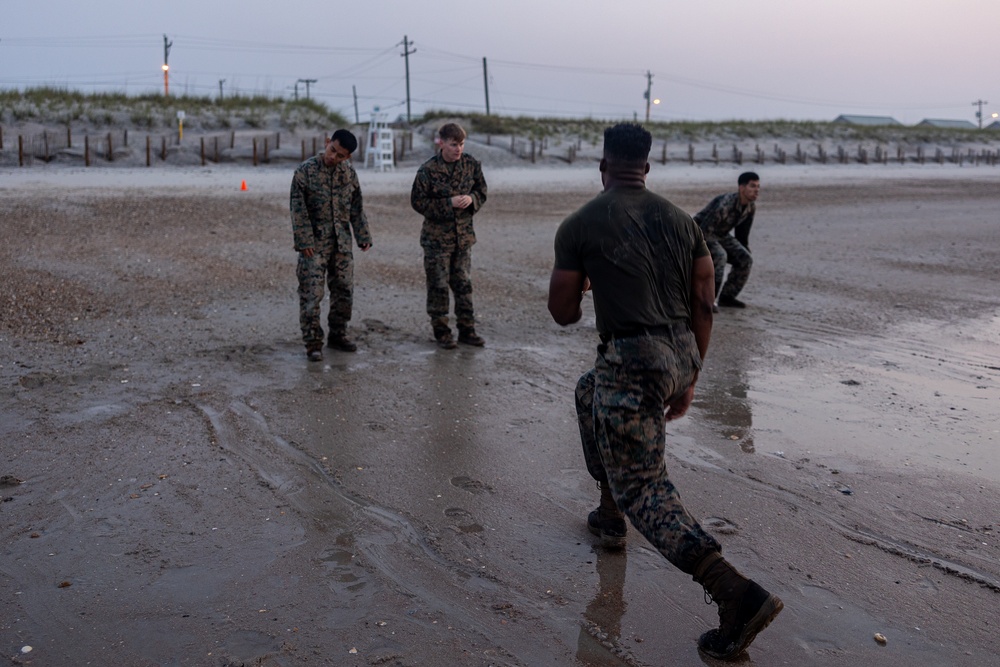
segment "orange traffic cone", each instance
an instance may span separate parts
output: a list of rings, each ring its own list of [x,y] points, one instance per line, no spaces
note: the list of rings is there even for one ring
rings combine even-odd
[[[241,183],[240,190],[242,191],[246,191],[248,188],[245,180],[242,180]]]

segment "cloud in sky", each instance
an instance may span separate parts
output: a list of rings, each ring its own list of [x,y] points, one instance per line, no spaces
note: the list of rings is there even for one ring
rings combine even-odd
[[[355,88],[362,116],[375,105],[402,114],[407,110],[402,37],[411,39],[410,74],[411,109],[415,115],[429,108],[483,111],[486,102],[482,59],[486,57],[490,105],[493,113],[611,118],[644,117],[647,72],[652,73],[653,120],[830,119],[841,113],[891,115],[908,124],[929,117],[974,119],[974,100],[992,100],[985,114],[1000,108],[994,36],[1000,21],[1000,3],[990,0],[761,0],[757,2],[660,0],[601,2],[594,0],[465,0],[333,2],[307,0],[279,5],[261,0],[140,3],[133,0],[106,0],[93,4],[50,0],[45,3],[2,3],[0,13],[0,88],[54,85],[86,90],[162,91],[163,34],[170,39],[171,92],[215,96],[224,78],[223,91],[291,97],[299,79],[315,79],[310,94],[351,118]]]

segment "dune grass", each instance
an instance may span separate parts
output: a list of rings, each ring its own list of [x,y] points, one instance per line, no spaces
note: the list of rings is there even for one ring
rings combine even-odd
[[[34,122],[56,124],[87,122],[99,126],[129,124],[142,129],[170,126],[175,122],[177,111],[184,111],[186,125],[212,127],[247,127],[256,129],[267,126],[272,117],[282,126],[325,129],[347,125],[346,119],[320,102],[310,99],[289,100],[258,95],[252,96],[236,95],[220,98],[205,96],[178,95],[167,97],[156,94],[130,95],[115,91],[87,93],[55,87],[36,87],[23,90],[0,90],[0,122]]]
[[[779,120],[755,121],[730,120],[715,122],[680,121],[643,123],[657,141],[679,142],[714,141],[721,143],[752,140],[795,139],[803,141],[821,141],[903,143],[988,143],[1000,140],[1000,132],[984,131],[973,129],[896,126],[857,126],[831,122]],[[455,120],[463,123],[469,131],[482,134],[507,135],[534,138],[578,137],[591,143],[598,143],[606,127],[622,121],[618,119],[580,119],[520,117],[500,116],[432,109],[423,115],[423,122]]]

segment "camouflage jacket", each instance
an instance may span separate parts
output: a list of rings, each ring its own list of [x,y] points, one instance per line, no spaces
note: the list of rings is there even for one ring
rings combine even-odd
[[[347,160],[332,168],[325,165],[321,154],[304,161],[296,170],[292,179],[290,195],[290,209],[294,239],[294,248],[297,252],[307,248],[317,250],[334,246],[347,253],[351,252],[352,229],[358,245],[371,244],[371,238],[363,206],[361,190],[355,170]]]
[[[439,154],[428,160],[419,168],[411,190],[411,207],[424,216],[420,239],[421,247],[432,250],[465,249],[476,242],[473,226],[473,216],[487,199],[487,187],[480,164],[476,159],[466,154],[450,166]],[[464,209],[455,209],[450,202],[450,198],[457,195],[471,195],[472,205]]]
[[[699,212],[693,216],[708,241],[722,237],[733,231],[736,239],[744,246],[748,248],[748,240],[750,229],[753,223],[755,212],[755,202],[750,202],[744,207],[740,208],[739,193],[736,192],[717,196]]]

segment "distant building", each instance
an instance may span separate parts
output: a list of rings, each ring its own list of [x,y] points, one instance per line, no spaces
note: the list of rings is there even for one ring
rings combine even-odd
[[[902,126],[900,122],[891,117],[885,116],[877,116],[851,115],[843,114],[836,118],[833,122],[853,125],[876,126]]]
[[[917,124],[918,127],[930,127],[954,129],[977,129],[976,125],[970,121],[964,120],[934,119],[926,119]]]
[[[992,130],[1000,130],[1000,120],[996,121],[995,121],[989,125],[988,125],[983,129]]]

